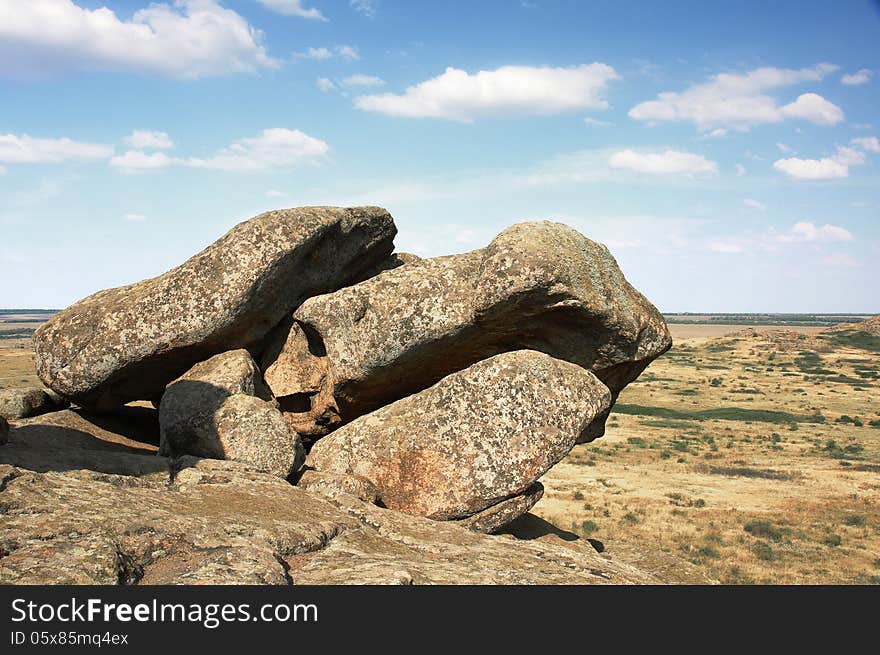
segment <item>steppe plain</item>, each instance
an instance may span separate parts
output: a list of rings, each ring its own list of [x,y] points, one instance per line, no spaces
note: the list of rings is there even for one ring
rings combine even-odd
[[[622,392],[603,438],[577,447],[542,479],[547,493],[531,512],[552,524],[563,538],[588,538],[610,554],[619,553],[635,564],[642,553],[667,552],[685,558],[709,577],[728,584],[880,584],[880,332],[828,328],[819,321],[789,319],[782,324],[747,325],[749,320],[715,315],[669,316],[675,346]],[[0,389],[39,384],[34,372],[29,334],[48,314],[0,310]]]

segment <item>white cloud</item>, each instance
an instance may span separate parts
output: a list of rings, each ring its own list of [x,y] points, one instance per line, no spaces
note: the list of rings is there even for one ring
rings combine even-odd
[[[143,214],[135,213],[127,213],[123,215],[123,220],[131,222],[141,222],[145,221],[147,217]]]
[[[492,71],[479,71],[473,74],[449,66],[441,75],[407,88],[404,94],[385,94],[361,96],[355,100],[355,105],[362,110],[379,112],[393,116],[415,118],[428,117],[470,122],[477,118],[496,115],[548,115],[569,111],[589,109],[604,109],[609,106],[601,95],[608,82],[619,77],[611,66],[600,62],[568,68],[505,66]]]
[[[69,0],[0,0],[0,75],[24,77],[68,70],[101,70],[146,72],[180,78],[193,78],[231,73],[250,72],[277,65],[261,44],[262,34],[238,14],[219,5],[216,0],[177,0],[174,5],[152,4],[135,12],[130,21],[120,20],[113,11],[105,7],[92,10],[80,7]]]
[[[82,161],[104,159],[110,156],[113,152],[113,148],[107,145],[96,143],[76,141],[65,137],[56,139],[34,138],[28,135],[0,134],[0,162],[7,163],[58,163],[66,161]]]
[[[357,12],[369,18],[374,18],[376,13],[375,4],[373,0],[350,0],[350,6]]]
[[[797,118],[809,121],[819,125],[831,126],[844,121],[844,112],[836,105],[814,93],[806,93],[801,95],[793,102],[780,108],[779,113],[784,118]]]
[[[612,125],[612,123],[605,121],[600,120],[590,117],[585,117],[583,120],[586,125],[597,127],[608,127]]]
[[[109,162],[111,166],[121,169],[123,172],[130,173],[153,169],[163,168],[179,162],[180,161],[161,152],[149,154],[139,150],[129,150],[123,154],[112,157]]]
[[[316,8],[304,8],[302,0],[258,0],[259,3],[272,10],[280,14],[324,21],[328,20]]]
[[[282,198],[286,197],[286,194],[280,191],[274,189],[266,190],[266,197],[275,199],[278,198]]]
[[[740,130],[747,130],[754,125],[780,122],[789,118],[800,118],[824,125],[836,124],[844,119],[840,108],[818,95],[811,93],[802,94],[794,102],[780,106],[775,99],[763,93],[769,90],[818,80],[838,69],[833,64],[820,64],[814,67],[797,70],[767,67],[740,74],[723,73],[714,76],[707,82],[695,85],[681,92],[661,92],[655,100],[640,103],[629,111],[629,117],[643,121],[692,121],[700,130],[707,131],[720,126]]]
[[[740,177],[745,175],[747,171],[745,167],[741,164],[737,163],[735,166],[736,176]]]
[[[830,179],[836,179],[848,177],[850,167],[864,163],[865,159],[864,153],[851,148],[839,146],[834,156],[817,159],[788,158],[775,161],[773,167],[792,178],[809,180]]]
[[[360,56],[356,47],[348,45],[339,45],[334,48],[339,56],[345,59],[354,60],[359,60]]]
[[[325,47],[315,48],[310,46],[304,53],[295,53],[294,57],[302,58],[320,60],[329,59],[334,56],[332,51]]]
[[[781,142],[777,142],[776,145],[779,150],[785,154],[795,154],[796,152],[794,149]]]
[[[851,143],[852,143],[865,150],[875,153],[880,153],[880,139],[875,136],[870,137],[861,137],[852,139]]]
[[[302,163],[321,160],[330,148],[325,142],[305,134],[301,131],[282,128],[270,128],[263,131],[256,137],[242,139],[223,149],[210,158],[172,158],[163,153],[148,154],[141,151],[129,151],[110,160],[110,165],[120,169],[124,172],[132,172],[162,168],[174,165],[206,169],[241,172],[251,172],[291,166]]]
[[[309,47],[306,51],[294,53],[294,57],[300,59],[325,60],[330,59],[336,56],[353,61],[361,59],[356,46],[346,45],[335,45],[332,49],[325,47]]]
[[[778,240],[782,242],[834,242],[849,241],[853,239],[853,235],[846,229],[842,227],[829,224],[818,226],[811,222],[806,221],[796,223],[784,234],[779,235]]]
[[[321,92],[327,93],[335,90],[336,87],[334,83],[331,79],[325,77],[321,77],[316,80],[316,85]]]
[[[272,168],[289,166],[308,161],[313,161],[323,158],[330,148],[323,140],[312,137],[300,131],[283,128],[271,128],[262,131],[257,137],[241,139],[212,157],[205,159],[192,158],[187,160],[187,166],[227,171],[257,171]]]
[[[839,268],[852,268],[860,266],[860,262],[848,254],[842,253],[833,253],[822,258],[822,263],[827,266]]]
[[[139,150],[146,149],[169,149],[174,147],[174,144],[167,133],[159,131],[135,130],[125,138],[125,142],[132,147]]]
[[[613,154],[609,160],[609,165],[613,168],[626,168],[640,173],[657,174],[713,174],[717,172],[717,164],[696,153],[667,150],[661,153],[639,153],[629,149]]]
[[[766,211],[766,205],[760,201],[749,198],[743,199],[743,204],[751,209],[755,209],[761,211]]]
[[[872,76],[872,71],[868,69],[862,69],[853,74],[846,74],[841,77],[841,82],[846,85],[861,85],[869,82]]]
[[[356,86],[373,87],[382,86],[386,84],[385,80],[375,76],[360,74],[356,74],[342,79],[342,84],[349,86]]]

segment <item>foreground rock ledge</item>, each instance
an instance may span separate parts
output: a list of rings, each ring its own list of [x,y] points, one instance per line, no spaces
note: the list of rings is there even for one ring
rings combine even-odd
[[[0,543],[0,583],[23,584],[525,584],[654,584],[666,582],[707,582],[695,575],[682,580],[676,572],[688,563],[666,555],[659,575],[598,552],[588,543],[571,534],[531,528],[526,539],[478,534],[457,524],[415,517],[360,501],[339,487],[323,498],[237,462],[188,458],[173,461],[154,455],[155,445],[135,441],[132,436],[158,441],[158,434],[145,428],[131,429],[132,422],[69,410],[12,424],[9,444],[0,447],[0,504],[4,509]]]
[[[34,336],[35,360],[38,375],[47,386],[81,406],[103,411],[133,400],[149,400],[160,395],[166,385],[196,363],[222,351],[254,347],[280,321],[308,297],[336,290],[391,255],[396,228],[388,211],[378,207],[305,207],[268,212],[242,223],[200,253],[161,276],[127,286],[101,291],[60,312],[37,330]]]

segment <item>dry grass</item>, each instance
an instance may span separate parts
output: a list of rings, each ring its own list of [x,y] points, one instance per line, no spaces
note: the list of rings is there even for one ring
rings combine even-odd
[[[830,343],[814,330],[780,331],[761,328],[724,338],[678,337],[674,349],[657,361],[620,396],[629,413],[612,413],[606,437],[577,448],[542,479],[548,491],[533,512],[559,526],[606,543],[611,556],[616,545],[645,544],[684,556],[712,577],[726,583],[880,583],[880,382],[873,372],[880,370],[880,352]],[[778,422],[781,413],[825,422]],[[733,419],[706,419],[718,412]],[[673,325],[671,329],[691,329],[697,326]]]

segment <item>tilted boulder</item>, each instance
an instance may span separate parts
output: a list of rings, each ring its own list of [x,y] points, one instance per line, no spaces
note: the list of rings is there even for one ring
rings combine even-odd
[[[159,410],[160,438],[160,454],[177,456],[185,454],[214,459],[227,459],[248,463],[261,470],[283,477],[295,472],[302,464],[304,452],[299,436],[288,428],[249,353],[242,349],[219,354],[196,365],[166,388]]]
[[[307,297],[336,290],[350,281],[360,279],[360,272],[386,259],[392,251],[396,228],[388,211],[377,207],[307,207],[267,212],[238,225],[199,254],[161,276],[122,287],[101,291],[58,313],[34,334],[35,361],[38,375],[46,385],[83,407],[104,410],[135,400],[156,398],[168,383],[196,363],[221,352],[239,348],[258,348],[263,337]]]
[[[672,345],[666,323],[656,308],[627,282],[608,249],[564,225],[547,221],[517,224],[501,232],[487,248],[464,254],[411,262],[353,286],[309,299],[294,312],[288,332],[278,331],[262,359],[265,378],[293,427],[302,434],[319,436],[378,407],[430,386],[445,376],[498,353],[520,349],[534,349],[589,369],[610,388],[613,398],[653,360]],[[604,414],[581,437],[588,441],[604,433]]]
[[[528,490],[535,481],[569,452],[577,439],[595,417],[609,407],[611,393],[592,373],[578,366],[535,351],[522,350],[497,355],[444,378],[434,386],[361,417],[314,443],[307,463],[318,471],[352,474],[366,478],[376,486],[383,506],[407,513],[443,520],[465,518]]]
[[[0,391],[0,416],[9,419],[19,419],[26,418],[49,412],[63,410],[69,406],[68,402],[53,392],[39,387],[27,387],[7,389]]]
[[[540,482],[535,482],[522,493],[500,502],[457,522],[460,525],[474,531],[489,534],[493,534],[521,516],[526,514],[543,496],[544,488]]]

